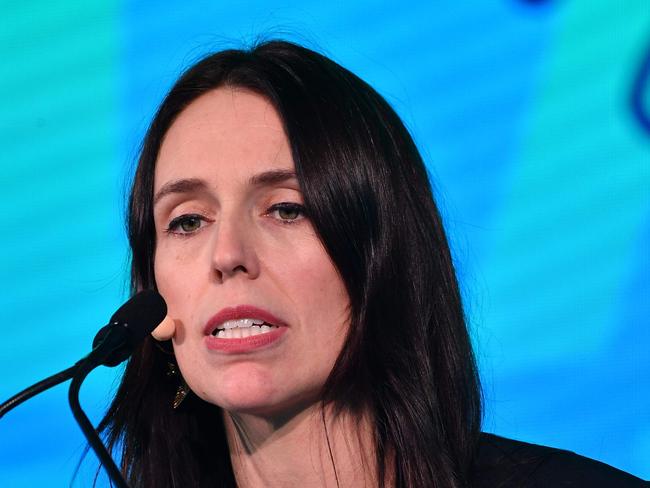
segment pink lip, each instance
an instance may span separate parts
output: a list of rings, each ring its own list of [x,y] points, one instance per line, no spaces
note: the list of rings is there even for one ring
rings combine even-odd
[[[242,353],[251,351],[265,347],[275,342],[281,338],[287,330],[287,325],[269,312],[251,305],[242,305],[231,308],[225,308],[209,319],[204,328],[205,338],[206,345],[209,349],[229,353]],[[229,320],[243,319],[241,318],[255,318],[263,320],[269,324],[278,326],[278,328],[266,333],[245,338],[229,339],[217,338],[211,334],[219,325]]]

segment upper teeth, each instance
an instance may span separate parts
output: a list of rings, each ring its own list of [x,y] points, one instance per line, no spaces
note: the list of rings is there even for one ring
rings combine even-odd
[[[226,330],[236,328],[248,328],[254,325],[260,326],[264,324],[264,321],[260,319],[246,318],[241,319],[230,320],[223,323],[219,326],[217,330]]]

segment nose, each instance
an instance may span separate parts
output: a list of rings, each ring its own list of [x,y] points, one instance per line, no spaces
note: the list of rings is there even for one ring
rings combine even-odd
[[[212,266],[218,282],[222,282],[239,274],[243,275],[250,279],[256,278],[259,274],[259,261],[253,236],[244,219],[238,218],[226,218],[222,217],[219,221],[213,238],[212,255]]]

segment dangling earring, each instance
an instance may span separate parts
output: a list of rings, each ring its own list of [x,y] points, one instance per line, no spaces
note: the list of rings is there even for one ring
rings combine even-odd
[[[179,384],[176,391],[172,404],[173,409],[177,409],[190,392],[191,391],[189,387],[178,369],[176,364],[172,362],[168,362],[167,365],[168,369],[167,374],[168,377],[177,377],[179,380]]]
[[[182,377],[181,378],[180,383],[177,389],[172,405],[173,409],[177,409],[190,392],[190,388]]]

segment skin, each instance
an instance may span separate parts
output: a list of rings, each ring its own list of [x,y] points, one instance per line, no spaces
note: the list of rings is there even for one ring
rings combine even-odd
[[[341,349],[348,327],[349,300],[342,280],[307,217],[297,210],[303,199],[294,172],[290,148],[279,117],[266,98],[238,88],[222,87],[199,97],[182,112],[166,134],[156,163],[154,191],[155,198],[154,215],[156,230],[155,276],[158,289],[167,302],[170,318],[153,335],[159,339],[172,337],[174,350],[182,374],[194,393],[208,402],[222,407],[234,469],[240,486],[299,486],[336,486],[325,435],[326,425],[341,486],[358,486],[366,481],[358,469],[365,435],[357,436],[359,424],[343,417],[334,419],[320,410],[319,393]],[[287,325],[287,331],[272,345],[252,352],[231,354],[206,348],[204,328],[209,319],[225,307],[252,305],[269,311]],[[195,184],[170,191],[175,181],[191,179]],[[272,180],[258,178],[270,172],[289,177]]]

